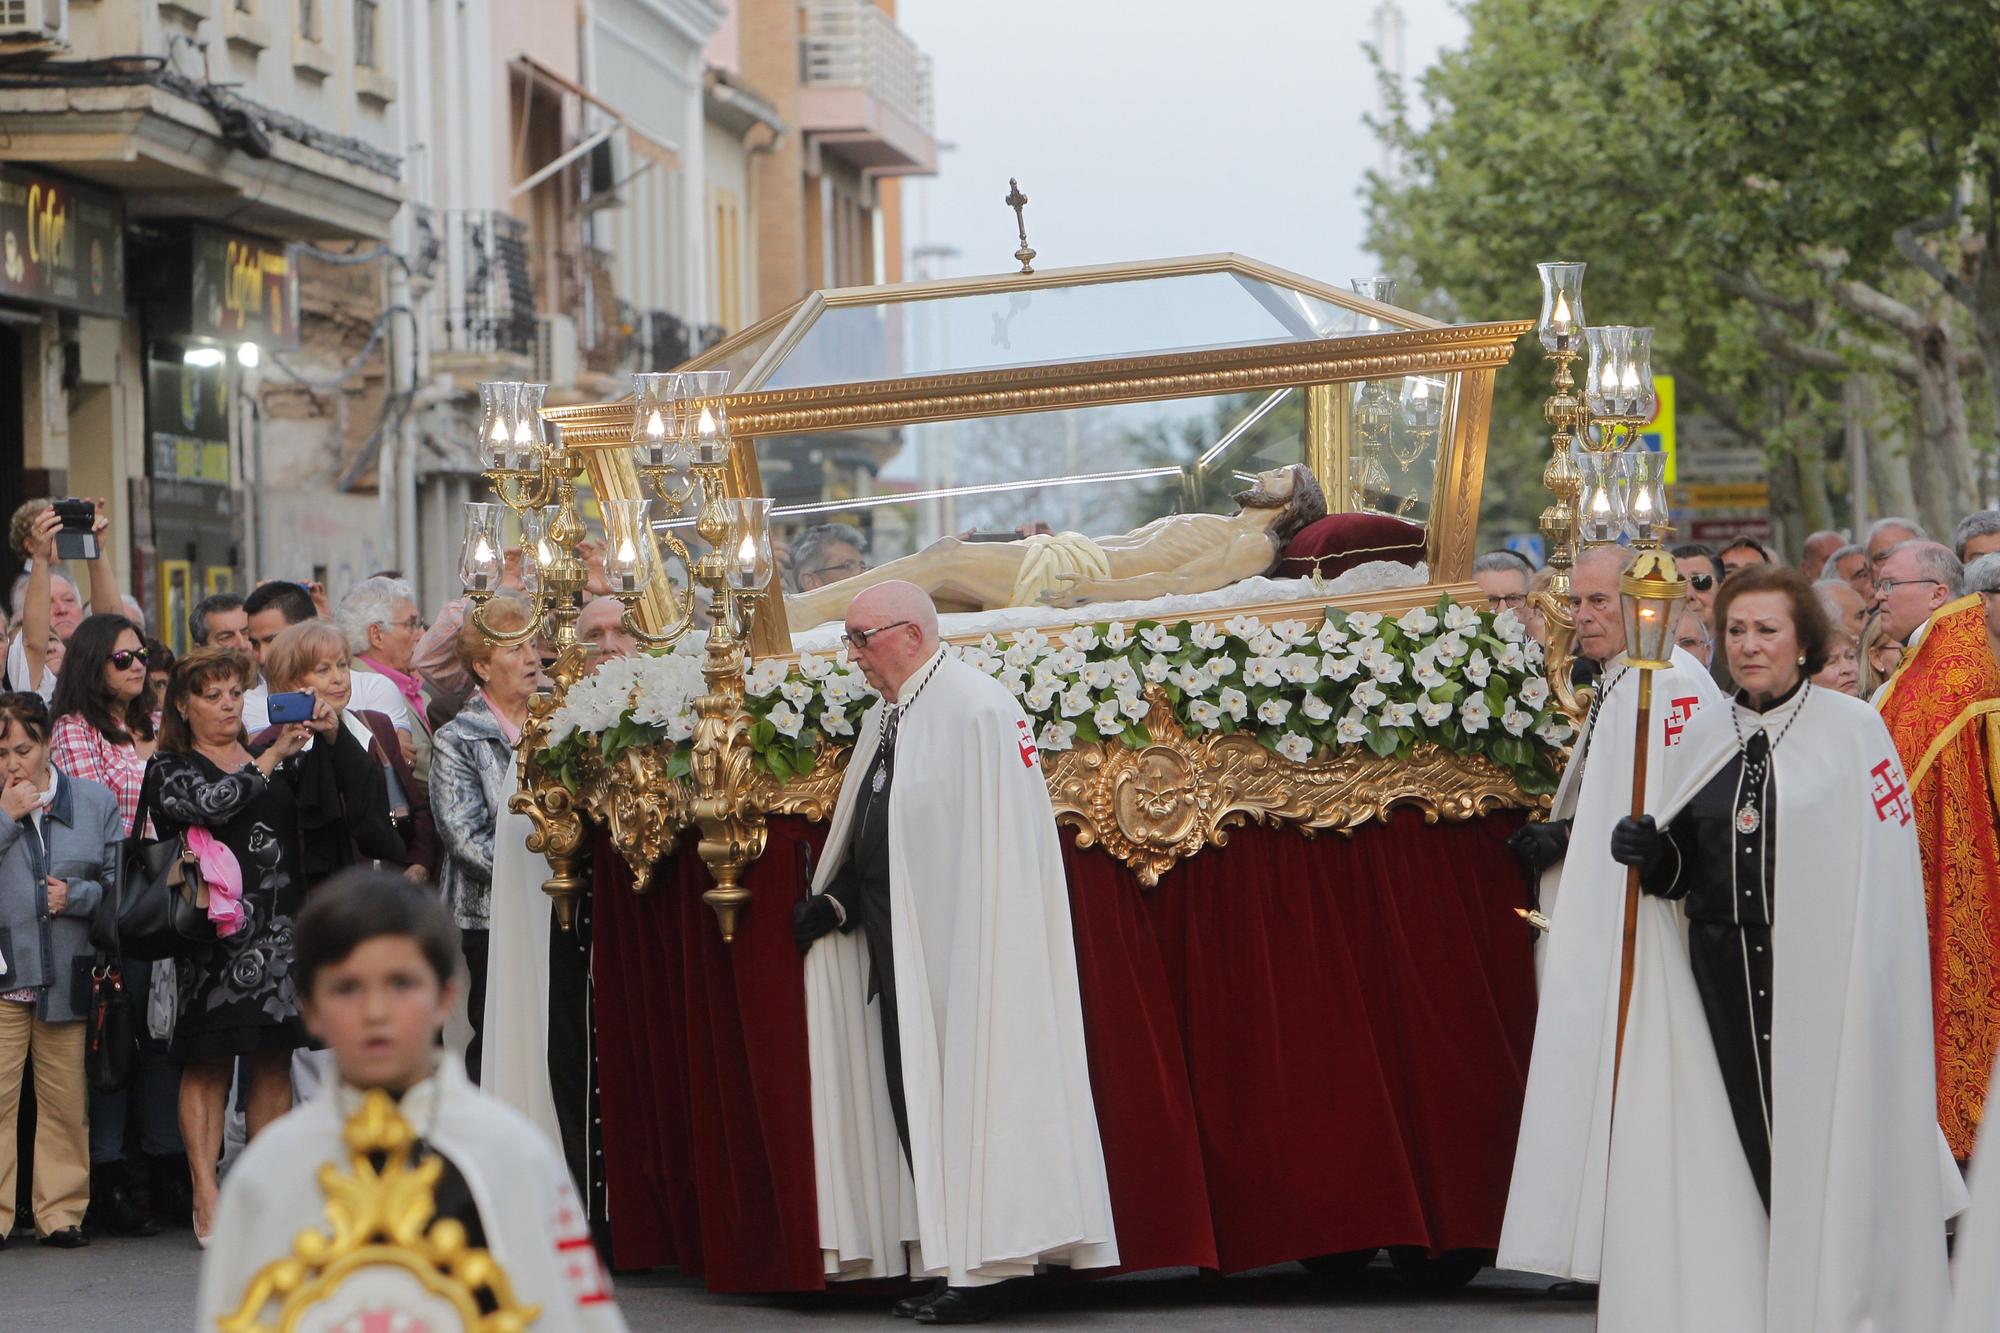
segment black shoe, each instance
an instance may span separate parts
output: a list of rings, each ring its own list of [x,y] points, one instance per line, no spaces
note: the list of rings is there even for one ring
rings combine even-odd
[[[892,1305],[891,1312],[896,1318],[915,1318],[947,1290],[947,1284],[942,1278],[930,1283],[915,1293],[899,1300]]]
[[[1000,1313],[1001,1305],[993,1287],[948,1287],[944,1292],[915,1315],[916,1322],[923,1324],[967,1324],[985,1322]]]
[[[53,1232],[41,1238],[39,1243],[46,1247],[66,1249],[75,1249],[88,1247],[90,1242],[79,1226],[71,1226]]]
[[[181,1229],[191,1228],[193,1207],[192,1186],[187,1159],[183,1153],[166,1156],[151,1156],[147,1159],[150,1182],[150,1215],[159,1226]]]
[[[1567,1280],[1552,1283],[1547,1292],[1554,1299],[1579,1302],[1595,1302],[1598,1298],[1599,1286],[1595,1283]]]
[[[159,1234],[160,1227],[153,1220],[148,1209],[134,1198],[128,1187],[122,1183],[114,1183],[109,1185],[93,1210],[97,1215],[97,1225],[112,1236],[135,1238],[151,1237]]]

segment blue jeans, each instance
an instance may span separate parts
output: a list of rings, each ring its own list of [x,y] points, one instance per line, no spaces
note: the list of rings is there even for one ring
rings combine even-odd
[[[167,1059],[167,1043],[146,1035],[146,1001],[151,979],[152,963],[126,958],[121,963],[126,1003],[132,1008],[135,1028],[141,1035],[139,1054],[132,1079],[125,1088],[107,1095],[92,1090],[89,1095],[89,1128],[90,1160],[93,1167],[126,1160],[129,1148],[147,1156],[171,1156],[184,1152],[178,1124],[179,1067]]]

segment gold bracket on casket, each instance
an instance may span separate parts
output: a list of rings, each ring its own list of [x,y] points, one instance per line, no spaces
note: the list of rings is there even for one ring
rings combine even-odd
[[[1229,830],[1249,822],[1291,825],[1309,837],[1321,830],[1350,831],[1403,805],[1422,811],[1426,822],[1470,819],[1495,809],[1531,805],[1506,769],[1480,756],[1460,756],[1433,745],[1420,745],[1409,758],[1383,758],[1360,746],[1344,746],[1330,759],[1301,765],[1278,755],[1247,734],[1187,736],[1164,696],[1154,689],[1146,725],[1152,742],[1138,750],[1118,742],[1043,755],[1058,822],[1075,828],[1078,847],[1098,846],[1130,867],[1143,886],[1152,887],[1178,862],[1211,845],[1225,845]]]

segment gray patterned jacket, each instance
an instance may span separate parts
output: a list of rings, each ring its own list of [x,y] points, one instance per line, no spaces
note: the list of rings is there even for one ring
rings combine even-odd
[[[516,787],[515,754],[483,694],[476,690],[455,718],[433,736],[429,792],[432,814],[444,852],[438,876],[444,903],[460,929],[487,930],[495,832],[498,814]]]
[[[38,987],[37,1017],[52,1024],[88,1018],[88,990],[78,978],[79,965],[87,967],[94,955],[89,933],[92,915],[115,881],[124,825],[114,795],[99,783],[70,777],[57,771],[57,790],[38,839],[27,834],[25,826],[0,811],[0,957],[0,992]],[[61,914],[48,915],[46,878],[49,874],[68,880],[68,901]]]

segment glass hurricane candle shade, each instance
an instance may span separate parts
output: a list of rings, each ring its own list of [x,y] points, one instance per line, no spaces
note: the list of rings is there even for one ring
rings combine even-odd
[[[513,449],[513,423],[519,383],[508,381],[489,381],[480,383],[481,416],[479,430],[479,449],[483,465],[489,469],[506,469],[512,467]]]
[[[549,535],[554,528],[560,512],[560,505],[550,505],[543,508],[522,511],[520,515],[522,534],[522,577],[525,589],[531,593],[540,593],[542,586],[542,576],[560,560],[564,554]]]
[[[490,592],[497,588],[503,567],[503,550],[500,528],[505,506],[496,503],[468,502],[465,506],[465,524],[460,569],[462,585],[471,592]]]
[[[602,502],[607,538],[606,573],[614,592],[634,592],[644,588],[650,580],[653,568],[648,500],[643,499],[615,499]]]
[[[1650,362],[1650,342],[1653,329],[1628,326],[1596,326],[1585,330],[1591,358],[1586,378],[1586,405],[1593,417],[1630,422],[1649,422],[1658,409]]]
[[[520,460],[515,466],[531,469],[547,450],[546,427],[540,412],[548,389],[548,384],[521,383],[516,387],[515,411],[512,426],[512,440],[514,455]]]
[[[1669,520],[1664,473],[1665,455],[1649,449],[1636,449],[1626,453],[1627,496],[1626,509],[1627,525],[1634,540],[1643,543],[1658,543]]]
[[[632,442],[638,466],[682,471],[687,465],[687,445],[683,438],[682,410],[686,392],[683,375],[676,373],[641,373],[633,375],[634,403]]]
[[[767,588],[774,571],[775,563],[768,523],[772,501],[767,498],[735,498],[726,502],[729,510],[730,528],[726,550],[727,580],[730,587],[737,592],[757,592]]]
[[[1580,262],[1556,261],[1537,264],[1543,287],[1543,300],[1538,325],[1538,336],[1546,351],[1552,355],[1559,351],[1572,354],[1579,350],[1578,339],[1586,326],[1581,289],[1587,264]]]
[[[694,464],[716,466],[728,462],[731,440],[728,422],[726,401],[731,375],[726,371],[681,372],[686,400],[683,412],[682,437],[691,448]]]
[[[1445,385],[1443,380],[1425,376],[1411,376],[1403,385],[1401,409],[1404,422],[1411,429],[1419,431],[1433,431],[1440,425],[1444,409]]]
[[[1577,540],[1584,545],[1616,544],[1629,535],[1629,475],[1624,454],[1615,452],[1591,452],[1578,450],[1573,457],[1582,480],[1577,500],[1578,521]]]

